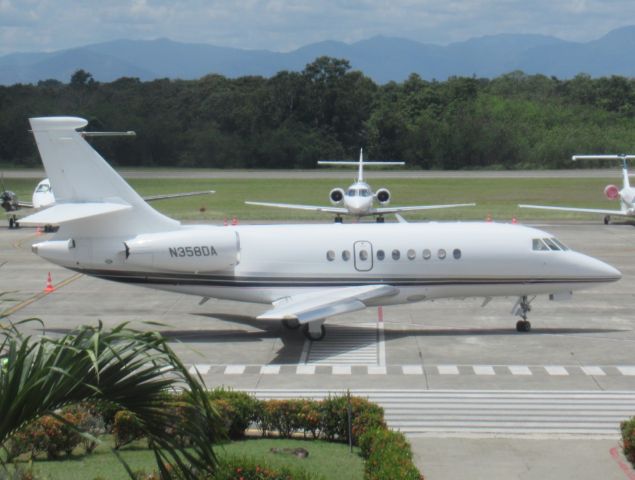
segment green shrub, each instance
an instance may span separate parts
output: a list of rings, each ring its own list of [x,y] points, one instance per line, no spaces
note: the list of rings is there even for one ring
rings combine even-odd
[[[301,429],[300,415],[302,404],[302,400],[269,400],[264,407],[267,413],[270,423],[272,429],[277,430],[281,438],[291,438],[293,433]]]
[[[391,480],[395,479],[406,480],[423,480],[422,476],[412,461],[412,454],[410,446],[402,433],[393,431],[383,428],[379,428],[366,431],[360,438],[360,444],[362,455],[366,459],[364,476],[365,480]]]
[[[214,401],[219,400],[223,400],[227,402],[231,405],[231,416],[229,424],[228,433],[229,438],[234,439],[239,439],[244,437],[246,430],[255,419],[259,406],[259,402],[256,398],[249,394],[244,392],[230,390],[222,388],[217,388],[209,393],[210,399]]]
[[[230,457],[220,461],[218,468],[214,475],[214,480],[311,480],[315,477],[309,473],[300,469],[280,468],[272,468],[267,465],[248,458],[236,457]]]
[[[131,412],[127,410],[120,410],[115,415],[113,425],[113,433],[115,445],[115,450],[137,439],[142,438],[145,434],[137,417]]]
[[[345,441],[348,437],[348,417],[347,408],[348,402],[346,397],[340,396],[328,397],[320,402],[320,430],[322,435],[329,441],[336,441],[334,440]]]
[[[301,407],[298,415],[299,427],[303,432],[306,437],[307,432],[311,434],[312,438],[317,438],[319,434],[321,420],[320,413],[320,402],[312,400],[303,400],[301,403]]]
[[[620,426],[621,427],[622,441],[623,450],[624,454],[631,464],[635,467],[635,417],[634,417],[627,421],[623,421]]]

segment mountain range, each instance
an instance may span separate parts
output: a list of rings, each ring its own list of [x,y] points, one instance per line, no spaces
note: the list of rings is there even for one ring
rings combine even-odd
[[[360,70],[377,82],[403,81],[413,72],[428,80],[444,80],[451,76],[471,76],[492,78],[518,69],[530,74],[541,74],[566,79],[583,72],[594,77],[616,75],[634,77],[635,26],[627,26],[611,31],[599,39],[582,43],[565,41],[551,36],[528,34],[503,34],[480,37],[446,45],[428,44],[402,38],[378,36],[350,44],[334,41],[314,43],[286,53],[263,50],[249,50],[203,44],[183,43],[167,39],[147,40],[117,40],[52,52],[16,53],[0,56],[0,84],[35,83],[41,80],[52,79],[68,82],[73,72],[79,69],[89,71],[96,80],[107,82],[122,77],[137,77],[143,80],[162,78],[196,79],[209,74],[219,74],[229,77],[252,75],[271,76],[282,70],[300,71],[317,57],[325,55],[349,60],[353,69]]]

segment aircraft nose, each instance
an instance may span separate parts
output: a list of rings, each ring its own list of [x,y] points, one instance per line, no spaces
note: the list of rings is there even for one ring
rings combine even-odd
[[[596,278],[600,281],[605,282],[614,282],[620,280],[622,276],[621,272],[614,267],[602,261],[592,257],[585,257],[585,269],[590,277]]]

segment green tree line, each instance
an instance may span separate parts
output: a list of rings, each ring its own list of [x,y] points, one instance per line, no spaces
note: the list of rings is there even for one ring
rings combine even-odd
[[[414,73],[405,82],[379,85],[359,71],[352,70],[347,60],[321,56],[300,72],[283,71],[270,78],[251,76],[232,79],[212,74],[196,80],[162,79],[144,82],[136,78],[121,78],[109,83],[95,82],[90,73],[79,69],[67,84],[54,80],[0,87],[0,164],[30,166],[40,163],[28,125],[29,116],[72,115],[89,119],[89,130],[136,130],[135,140],[111,138],[90,140],[107,159],[117,166],[163,166],[229,168],[314,168],[317,160],[355,158],[361,146],[369,159],[405,161],[409,167],[428,169],[517,168],[558,168],[571,166],[570,156],[575,153],[618,153],[635,151],[635,80],[617,76],[596,78],[581,74],[570,80],[513,72],[493,79],[456,77],[443,81],[426,81]]]

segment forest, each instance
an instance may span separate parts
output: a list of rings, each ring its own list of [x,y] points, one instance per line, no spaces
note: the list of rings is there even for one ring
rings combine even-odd
[[[91,138],[96,148],[115,166],[230,168],[314,168],[319,159],[356,159],[361,146],[370,160],[404,160],[409,168],[430,169],[517,169],[569,168],[573,153],[632,153],[635,149],[635,79],[616,76],[596,78],[581,74],[569,80],[514,72],[495,78],[452,77],[445,81],[424,81],[415,73],[402,83],[376,84],[362,72],[351,69],[348,60],[321,56],[298,72],[283,71],[270,78],[258,77],[229,78],[212,74],[193,81],[163,79],[145,82],[125,77],[109,83],[96,82],[88,71],[77,70],[66,83],[54,80],[0,87],[0,166],[40,166],[27,118],[54,115],[76,115],[89,119],[88,131],[135,130],[136,138]]]

